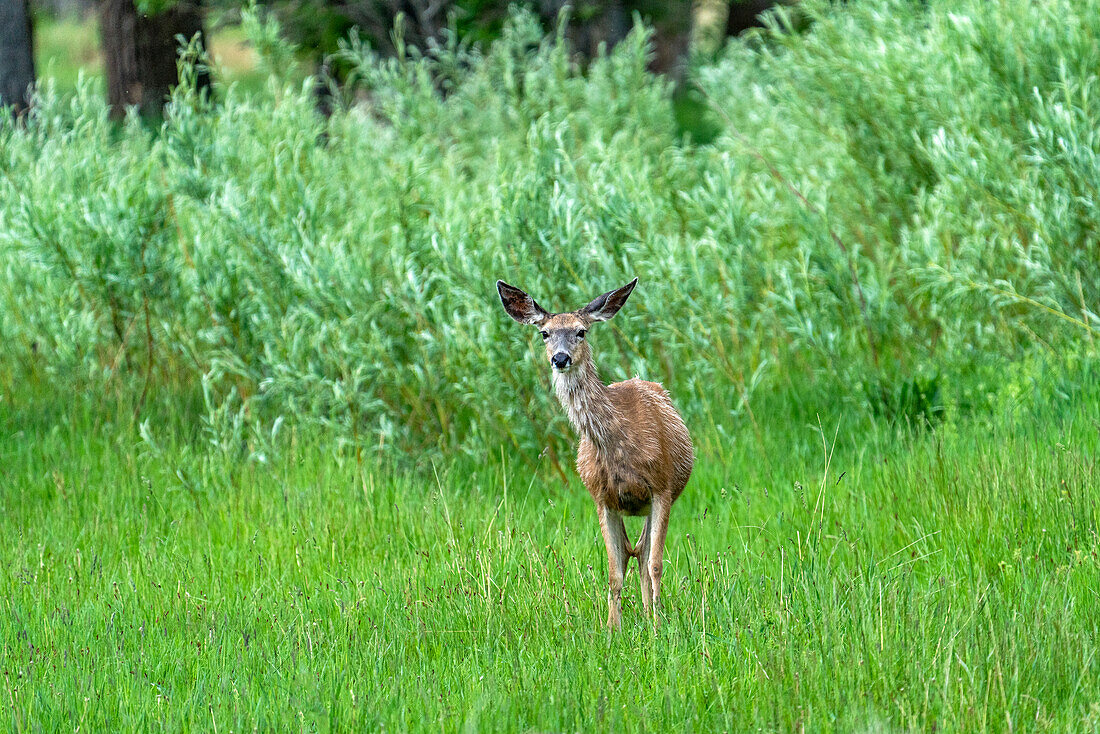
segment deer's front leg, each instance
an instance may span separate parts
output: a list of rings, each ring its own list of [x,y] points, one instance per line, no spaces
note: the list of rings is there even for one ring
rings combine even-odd
[[[609,575],[608,608],[609,608],[607,626],[618,629],[621,625],[621,598],[623,582],[629,556],[629,544],[621,516],[600,503],[597,507],[598,516],[607,551]]]
[[[671,504],[671,498],[655,496],[653,500],[651,514],[647,521],[647,526],[649,530],[648,567],[652,592],[652,602],[650,607],[655,624],[658,617],[658,607],[663,569],[663,556],[670,514]]]

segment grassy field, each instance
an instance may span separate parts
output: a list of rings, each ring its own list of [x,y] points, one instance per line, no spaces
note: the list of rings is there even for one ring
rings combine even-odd
[[[1100,393],[1018,399],[994,419],[913,431],[822,412],[821,424],[777,419],[763,423],[763,443],[741,436],[719,454],[704,455],[672,518],[662,625],[654,632],[642,616],[635,569],[628,577],[621,634],[605,632],[605,559],[591,502],[576,480],[564,487],[547,468],[507,454],[414,476],[359,463],[321,441],[291,434],[279,456],[236,457],[140,431],[126,418],[106,423],[89,414],[10,413],[0,426],[0,536],[0,652],[10,730],[338,730],[549,731],[1095,730],[1100,723],[1096,538]]]

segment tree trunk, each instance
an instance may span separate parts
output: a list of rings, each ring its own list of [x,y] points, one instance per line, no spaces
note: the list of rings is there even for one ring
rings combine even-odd
[[[142,115],[157,115],[161,113],[172,88],[179,83],[177,66],[178,52],[177,34],[189,40],[197,33],[205,40],[201,11],[197,1],[182,0],[165,12],[152,16],[140,14],[131,0],[101,0],[100,29],[108,89],[108,99],[114,119],[123,118],[127,107],[137,106]],[[199,89],[209,89],[210,83],[209,74],[204,70],[196,77]]]
[[[18,117],[27,109],[30,103],[30,92],[35,80],[32,29],[27,0],[0,0],[0,107],[11,106],[14,114]]]

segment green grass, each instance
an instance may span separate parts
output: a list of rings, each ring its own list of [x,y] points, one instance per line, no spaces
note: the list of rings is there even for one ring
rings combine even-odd
[[[281,454],[249,459],[174,440],[168,427],[140,432],[127,420],[105,421],[96,412],[40,416],[29,406],[8,411],[0,435],[0,589],[0,650],[5,706],[11,731],[166,729],[665,731],[768,730],[1095,730],[1098,720],[1097,595],[1098,390],[1017,401],[993,421],[953,423],[914,433],[823,412],[821,426],[776,417],[762,424],[764,444],[742,436],[718,454],[704,455],[672,518],[661,628],[653,632],[642,616],[635,571],[628,577],[621,634],[605,632],[605,560],[590,500],[575,479],[563,487],[544,464],[530,470],[521,457],[506,455],[414,475],[363,465],[322,441],[285,433]]]
[[[41,79],[54,79],[61,89],[70,90],[75,89],[82,71],[86,76],[102,77],[102,61],[99,54],[98,31],[93,17],[86,20],[69,17],[55,19],[44,15],[35,17],[34,33],[36,71]]]

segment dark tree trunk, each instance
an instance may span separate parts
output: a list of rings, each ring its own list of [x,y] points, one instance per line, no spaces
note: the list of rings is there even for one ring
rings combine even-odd
[[[764,27],[760,15],[778,4],[791,4],[791,1],[777,0],[731,0],[727,22],[726,37],[737,35],[748,29],[758,27]]]
[[[140,14],[131,0],[102,0],[100,7],[100,29],[108,89],[108,100],[115,118],[121,118],[129,106],[137,106],[142,115],[156,115],[161,112],[172,88],[179,83],[177,64],[179,48],[176,35],[190,39],[196,34],[205,39],[201,10],[197,1],[183,0],[165,12],[152,16]],[[199,89],[208,89],[210,84],[209,74],[204,70],[196,77]]]
[[[33,53],[33,35],[27,0],[0,0],[0,106],[11,106],[15,115],[20,116],[30,104],[30,92],[35,80]]]

